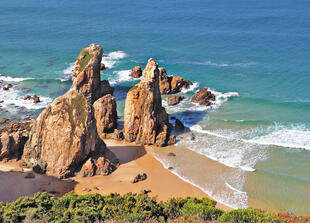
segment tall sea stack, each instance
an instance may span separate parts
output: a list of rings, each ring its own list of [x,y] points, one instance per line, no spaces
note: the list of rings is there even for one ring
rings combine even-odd
[[[100,98],[108,94],[113,94],[113,90],[107,81],[100,81],[100,65],[103,52],[99,45],[91,44],[88,48],[84,48],[80,53],[76,62],[72,77],[73,84],[67,93],[55,99],[52,104],[45,109],[42,112],[34,123],[29,136],[29,139],[25,145],[22,160],[28,166],[32,166],[38,171],[60,178],[72,176],[82,167],[85,162],[93,164],[93,173],[86,173],[83,175],[91,175],[98,174],[94,170],[99,169],[100,173],[109,174],[118,165],[116,157],[107,148],[105,144],[98,135],[94,113],[93,103]],[[99,158],[101,162],[96,162]]]
[[[125,104],[124,119],[124,128],[126,140],[133,142],[141,143],[145,145],[152,145],[163,146],[175,143],[175,136],[169,136],[172,128],[169,122],[168,115],[162,106],[161,95],[159,88],[159,74],[158,65],[155,60],[151,58],[143,71],[142,80],[128,92]]]

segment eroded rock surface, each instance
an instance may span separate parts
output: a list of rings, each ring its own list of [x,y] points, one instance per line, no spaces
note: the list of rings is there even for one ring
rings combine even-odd
[[[142,70],[140,66],[135,66],[132,70],[130,76],[134,78],[140,78],[142,75]]]
[[[117,159],[109,160],[110,157],[104,157],[108,150],[105,144],[98,135],[94,112],[93,103],[100,98],[108,93],[112,93],[114,89],[109,86],[108,81],[100,81],[100,65],[102,54],[102,47],[92,44],[87,48],[83,49],[77,59],[75,69],[72,76],[73,84],[69,91],[63,95],[55,99],[52,104],[42,111],[42,112],[34,123],[30,133],[29,138],[24,147],[23,162],[26,166],[31,166],[43,173],[61,178],[72,176],[78,171],[88,159],[93,158],[93,154],[97,154],[96,160],[105,160],[104,165],[101,165],[101,171],[96,171],[95,174],[107,173],[111,172],[112,166],[117,166]]]
[[[128,141],[140,143],[147,145],[153,145],[162,146],[167,145],[171,137],[170,134],[172,128],[168,120],[168,115],[162,106],[161,95],[159,89],[159,72],[158,65],[155,60],[150,58],[143,72],[142,80],[129,91],[125,102],[124,121],[124,129],[125,137]]]
[[[4,126],[0,128],[0,161],[4,160],[13,159],[20,159],[23,153],[24,144],[25,144],[28,139],[31,128],[32,122],[12,122],[8,120],[4,120],[6,121],[1,122]]]
[[[182,96],[170,96],[168,99],[168,104],[169,106],[173,106],[180,103],[183,99],[184,101],[184,97]]]
[[[109,94],[102,97],[96,101],[93,105],[95,114],[95,118],[97,122],[97,130],[99,134],[104,133],[112,133],[117,126],[117,117],[116,102],[115,97]]]
[[[195,95],[191,100],[192,102],[197,103],[201,105],[209,106],[212,105],[212,101],[215,101],[216,99],[214,94],[205,87],[206,88],[201,88]]]
[[[184,89],[193,84],[192,83],[192,82],[183,78],[179,76],[174,76],[176,75],[169,76],[164,68],[159,68],[159,83],[160,93],[163,94],[173,94],[181,92]]]

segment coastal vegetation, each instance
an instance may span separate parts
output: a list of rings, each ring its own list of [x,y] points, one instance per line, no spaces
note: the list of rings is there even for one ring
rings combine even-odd
[[[81,61],[80,65],[81,64],[80,70],[83,71],[88,63],[92,57],[92,56],[86,48],[85,48],[83,49],[82,49],[79,55],[79,58],[82,58]]]
[[[105,221],[112,222],[204,222],[208,221],[221,222],[283,222],[280,219],[274,216],[250,209],[236,210],[225,212],[215,207],[216,202],[208,198],[172,198],[165,202],[158,202],[155,197],[150,197],[145,194],[139,194],[129,193],[124,195],[112,194],[105,196],[97,194],[77,195],[70,192],[63,196],[58,198],[46,192],[40,192],[31,197],[21,197],[15,201],[10,203],[0,203],[0,222],[82,222],[101,222]]]

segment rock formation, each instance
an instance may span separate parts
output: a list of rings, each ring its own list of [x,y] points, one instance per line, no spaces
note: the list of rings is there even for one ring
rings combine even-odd
[[[140,78],[142,75],[142,70],[140,66],[135,66],[132,70],[130,76],[134,78]]]
[[[161,95],[159,89],[159,74],[158,65],[155,60],[150,58],[143,72],[142,80],[129,91],[125,102],[124,121],[124,127],[125,139],[132,142],[134,141],[146,145],[151,145],[164,146],[175,141],[175,136],[170,136],[171,129],[171,125],[168,120],[168,115],[162,106]]]
[[[192,102],[197,103],[201,105],[209,106],[212,105],[212,101],[216,101],[214,100],[216,99],[214,94],[212,94],[212,92],[207,89],[209,88],[201,88],[195,95],[191,100]]]
[[[75,63],[75,68],[72,74],[72,79],[73,83],[71,88],[76,90],[83,94],[90,103],[92,103],[101,97],[107,94],[113,95],[113,89],[106,80],[102,81],[100,79],[100,68],[103,51],[99,45],[92,44],[87,48],[82,49]]]
[[[28,139],[32,123],[33,122],[12,122],[8,120],[3,122],[4,126],[0,128],[0,161],[4,160],[13,159],[20,159],[23,153],[24,144],[25,144]]]
[[[96,101],[93,105],[95,118],[97,122],[97,130],[99,134],[102,133],[112,133],[116,127],[117,125],[117,119],[116,102],[114,96],[113,96],[109,94],[101,98]]]
[[[192,82],[183,78],[179,76],[171,75],[173,76],[168,76],[166,70],[163,68],[159,68],[159,86],[161,94],[173,94],[181,92],[184,89],[193,84],[192,83]]]
[[[100,81],[100,65],[102,54],[102,47],[92,44],[87,48],[83,49],[78,57],[74,71],[72,76],[73,84],[67,93],[55,99],[52,104],[43,111],[34,123],[28,140],[24,148],[23,161],[25,165],[33,167],[38,172],[44,173],[61,178],[74,175],[86,161],[86,167],[90,158],[94,163],[99,162],[102,170],[93,172],[98,175],[103,172],[106,174],[112,171],[118,165],[116,157],[107,149],[105,144],[98,135],[93,105],[96,100],[109,93],[113,93],[113,87],[112,89],[107,81]],[[104,117],[104,115],[96,114],[100,117]]]
[[[183,100],[184,100],[184,97],[182,96],[170,96],[168,99],[168,105],[171,106],[178,104]]]

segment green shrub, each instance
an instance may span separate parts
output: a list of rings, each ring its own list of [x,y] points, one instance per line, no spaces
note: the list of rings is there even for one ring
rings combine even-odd
[[[250,209],[237,209],[239,210],[234,210],[224,213],[219,219],[220,222],[239,223],[246,223],[269,222],[275,223],[282,222],[281,220],[271,215],[262,213],[256,210]]]
[[[81,50],[79,56],[80,57],[81,55],[80,70],[83,71],[90,60],[92,56],[93,55],[89,54],[88,50],[84,48],[84,49]]]
[[[193,200],[189,200],[189,201],[185,203],[181,210],[180,209],[181,216],[190,217],[196,217],[200,219],[207,220],[217,220],[219,216],[223,215],[223,211],[212,206],[204,203],[202,202],[196,202]]]

